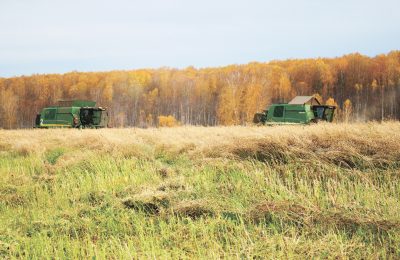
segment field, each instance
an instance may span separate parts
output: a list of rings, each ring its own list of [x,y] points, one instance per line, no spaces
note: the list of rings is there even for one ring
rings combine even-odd
[[[106,258],[121,259],[144,258],[310,258],[400,258],[400,122],[359,124],[321,124],[309,126],[243,127],[186,127],[153,129],[51,130],[0,130],[0,258]]]

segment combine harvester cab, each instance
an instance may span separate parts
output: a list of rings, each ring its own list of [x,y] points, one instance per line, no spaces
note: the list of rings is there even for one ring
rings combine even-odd
[[[254,116],[253,122],[257,124],[261,123],[269,125],[280,124],[303,124],[316,123],[322,121],[331,122],[333,121],[336,107],[334,106],[322,105],[315,97],[311,96],[296,96],[293,100],[286,104],[273,104],[266,110],[262,113],[256,113]]]
[[[106,108],[96,107],[96,102],[92,101],[74,100],[72,101],[59,101],[57,106],[54,106],[43,108],[41,112],[36,117],[35,127],[38,128],[103,128],[108,126],[109,121],[108,112]]]

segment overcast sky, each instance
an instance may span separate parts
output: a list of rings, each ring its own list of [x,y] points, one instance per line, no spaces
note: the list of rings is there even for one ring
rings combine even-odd
[[[231,64],[240,64],[256,61],[262,62],[277,59],[316,57],[334,57],[349,53],[356,52],[372,56],[400,48],[400,0],[278,0],[274,1],[264,0],[142,0],[114,0],[110,1],[92,0],[0,0],[0,77],[5,77],[38,73],[62,73],[75,70],[82,71],[100,71],[143,68],[155,68],[164,66],[182,68],[192,65],[196,67],[221,66]]]

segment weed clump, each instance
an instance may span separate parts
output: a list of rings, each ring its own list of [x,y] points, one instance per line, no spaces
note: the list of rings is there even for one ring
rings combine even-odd
[[[157,190],[166,192],[170,191],[171,192],[175,192],[184,191],[188,189],[187,186],[182,179],[176,178],[172,179],[170,179],[162,183],[157,189]]]
[[[89,234],[89,220],[86,219],[81,217],[79,218],[75,216],[67,219],[62,218],[56,219],[52,226],[52,228],[55,232],[56,235],[62,234],[67,236],[73,239],[81,239],[85,237]]]
[[[158,170],[158,174],[163,178],[167,178],[170,174],[171,175],[170,171],[166,168],[162,168]]]
[[[168,193],[160,191],[154,191],[148,190],[138,194],[134,195],[134,196],[123,199],[122,203],[126,208],[133,209],[138,211],[142,211],[148,214],[157,214],[161,212],[162,208],[168,207],[170,202],[169,198]]]
[[[23,193],[14,186],[10,185],[2,188],[0,188],[0,203],[11,207],[15,207],[27,205],[28,201],[29,201]]]
[[[26,233],[28,237],[31,237],[37,234],[39,234],[43,232],[46,232],[46,235],[50,236],[52,235],[50,231],[51,227],[48,223],[41,221],[34,221],[28,228]]]
[[[56,178],[56,175],[52,174],[51,174],[43,173],[45,174],[35,175],[33,176],[32,179],[40,183],[44,183],[49,184],[54,182]]]
[[[190,218],[195,219],[202,217],[210,217],[215,215],[215,211],[211,204],[208,201],[204,200],[189,200],[187,201],[182,201],[178,203],[173,207],[173,211],[176,215]]]
[[[277,202],[268,201],[258,204],[254,208],[250,210],[249,214],[251,219],[255,220],[257,222],[263,220],[268,222],[272,221],[275,217],[284,219],[284,220],[300,224],[304,224],[304,222],[310,214],[310,210],[309,210],[302,206],[289,201],[285,201]]]
[[[106,202],[108,201],[108,197],[105,191],[92,191],[84,195],[79,198],[79,201],[86,203],[87,203],[92,206],[96,206],[101,205]]]
[[[122,201],[122,202],[125,207],[139,211],[142,211],[149,214],[158,214],[160,211],[160,207],[158,203],[153,201],[144,201],[133,198],[127,198]]]

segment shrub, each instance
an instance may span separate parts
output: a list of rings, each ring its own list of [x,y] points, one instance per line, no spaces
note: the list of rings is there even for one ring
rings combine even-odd
[[[173,127],[179,125],[177,120],[176,120],[174,116],[170,115],[166,116],[159,116],[158,119],[158,125],[161,127]]]

